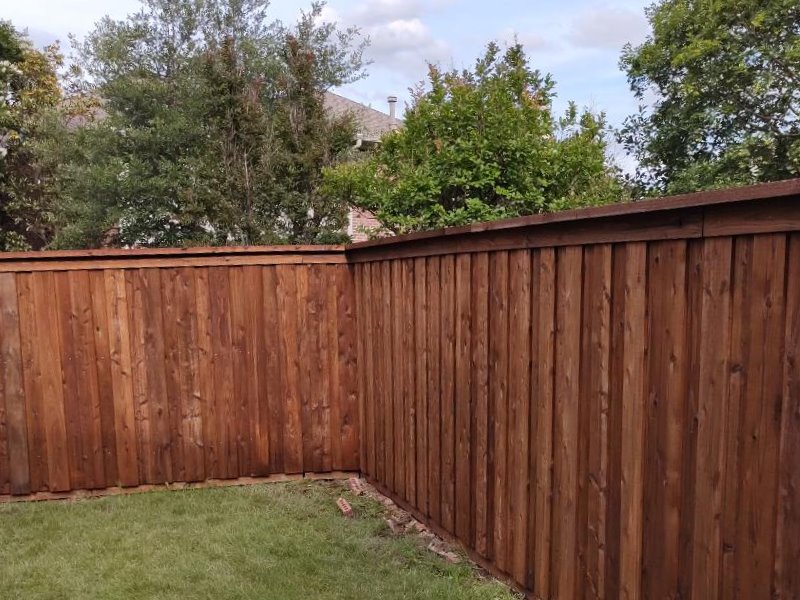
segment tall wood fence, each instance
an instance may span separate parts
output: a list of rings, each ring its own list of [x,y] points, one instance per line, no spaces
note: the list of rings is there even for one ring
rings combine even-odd
[[[0,255],[0,494],[25,494],[179,482],[358,469],[358,417],[352,284],[341,248],[311,248],[75,252]]]
[[[488,569],[505,574],[535,598],[800,598],[800,185],[799,181],[511,220],[340,247],[67,252],[0,255],[0,497],[245,477],[360,470],[390,496],[440,531],[459,539]]]
[[[354,269],[358,325],[359,396],[363,399],[362,470],[402,505],[464,543],[484,565],[506,574],[536,598],[800,598],[800,184],[790,183],[503,222],[355,245],[347,252]]]

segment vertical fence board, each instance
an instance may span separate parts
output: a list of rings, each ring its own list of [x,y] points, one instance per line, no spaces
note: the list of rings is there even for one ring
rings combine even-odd
[[[491,506],[490,513],[492,536],[490,555],[501,571],[508,572],[508,514],[507,497],[508,475],[507,469],[508,431],[508,370],[509,354],[508,350],[509,330],[508,300],[509,284],[509,252],[499,252],[491,255],[490,262],[489,351],[490,427],[490,458]]]
[[[585,597],[600,598],[605,596],[606,584],[606,563],[608,503],[609,439],[610,350],[611,336],[612,248],[607,245],[596,245],[586,249],[585,264],[586,275],[583,300],[587,318],[584,325],[582,356],[587,361],[582,364],[583,373],[581,394],[582,410],[588,417],[588,450],[585,485],[586,523],[579,526],[585,531],[584,559],[585,571],[584,575]]]
[[[180,322],[182,326],[179,338],[181,349],[180,355],[181,377],[181,407],[180,422],[183,444],[184,471],[187,481],[201,481],[205,479],[204,450],[204,384],[202,380],[200,351],[196,341],[200,337],[199,316],[195,273],[193,269],[186,268],[178,270],[177,280],[179,293],[177,308]]]
[[[580,328],[582,273],[582,247],[558,248],[556,255],[557,271],[556,306],[555,368],[553,451],[552,535],[551,558],[551,594],[555,597],[573,597],[577,588],[577,527],[579,456],[579,412]]]
[[[472,256],[471,290],[472,294],[471,303],[472,322],[470,326],[472,347],[472,400],[473,412],[471,442],[473,496],[472,501],[472,510],[474,547],[481,556],[488,558],[490,529],[489,524],[490,513],[489,490],[489,381],[488,351],[489,313],[489,254],[479,253]]]
[[[278,309],[280,316],[280,331],[282,363],[282,394],[285,400],[284,457],[284,471],[289,474],[302,473],[304,456],[303,447],[302,413],[299,380],[301,376],[299,369],[298,345],[299,329],[298,312],[305,309],[298,306],[296,272],[292,267],[280,265],[276,267],[278,287]]]
[[[3,413],[4,442],[5,454],[0,457],[4,462],[0,467],[5,474],[3,478],[7,480],[7,492],[16,495],[26,494],[31,492],[28,446],[28,425],[26,421],[26,396],[23,384],[23,375],[20,320],[16,275],[12,273],[0,274],[0,385],[2,385],[2,400],[0,409]]]
[[[172,463],[172,480],[186,481],[186,471],[184,467],[184,457],[185,435],[182,429],[183,413],[188,402],[184,380],[185,367],[180,333],[192,325],[183,321],[184,316],[180,306],[181,289],[177,269],[165,269],[157,271],[161,276],[161,286],[163,319],[164,359],[166,386],[166,396],[168,404],[169,436],[172,441],[170,451]]]
[[[455,533],[459,539],[472,540],[471,524],[471,496],[472,482],[471,467],[472,455],[471,450],[472,398],[471,329],[471,257],[467,255],[458,255],[455,260],[455,305],[454,310],[455,328]]]
[[[195,298],[197,309],[197,383],[200,403],[202,407],[203,458],[205,477],[219,477],[219,443],[216,426],[218,417],[216,403],[216,389],[213,364],[214,358],[214,347],[211,306],[209,273],[206,269],[196,269],[194,273],[195,293]]]
[[[729,397],[726,423],[724,489],[723,512],[721,518],[723,549],[721,573],[720,578],[721,582],[720,597],[725,598],[734,598],[736,585],[735,564],[737,558],[736,547],[737,526],[739,513],[739,447],[741,432],[741,418],[742,400],[746,379],[746,366],[750,347],[749,340],[752,323],[748,311],[751,301],[752,287],[750,283],[750,275],[752,267],[753,236],[742,236],[734,240],[734,253],[731,331],[730,369],[728,379]]]
[[[120,479],[117,454],[115,428],[114,393],[111,364],[110,333],[106,308],[105,275],[102,271],[89,271],[90,285],[91,309],[94,324],[93,334],[95,351],[95,366],[100,406],[101,450],[103,461],[104,480],[101,487],[107,487],[111,485],[119,485]]]
[[[697,452],[694,471],[695,483],[695,499],[692,559],[692,598],[718,598],[722,545],[720,523],[718,515],[722,514],[724,453],[728,396],[728,379],[730,348],[730,334],[732,243],[730,237],[703,241],[702,278],[692,283],[701,289],[700,320],[702,324],[699,340],[697,410]]]
[[[441,266],[442,293],[441,346],[440,401],[441,421],[441,499],[442,523],[448,532],[455,533],[455,407],[455,356],[456,352],[455,341],[456,319],[455,290],[456,286],[455,261],[454,254],[442,257]]]
[[[374,368],[375,378],[373,388],[373,398],[375,406],[374,415],[375,461],[375,470],[377,479],[389,485],[390,478],[387,474],[386,455],[386,394],[391,385],[391,380],[386,380],[386,366],[391,342],[385,319],[385,313],[383,296],[390,293],[384,286],[382,263],[375,263],[371,265],[372,292],[376,301],[372,304],[373,324],[372,349],[374,353]]]
[[[368,474],[373,477],[378,478],[377,463],[377,449],[378,445],[377,432],[377,419],[378,403],[375,392],[379,371],[376,361],[376,344],[382,342],[377,333],[377,324],[375,310],[375,303],[371,298],[378,298],[374,293],[378,291],[373,287],[374,279],[374,265],[368,263],[363,266],[363,297],[359,319],[363,318],[366,335],[363,341],[365,358],[363,365],[366,370],[366,385],[365,414],[366,428],[365,433],[367,453],[366,461]]]
[[[35,273],[33,277],[32,290],[33,302],[38,334],[36,353],[40,362],[40,369],[43,413],[41,417],[43,421],[47,447],[47,472],[48,490],[57,492],[71,489],[65,407],[61,373],[63,368],[59,335],[58,314],[50,309],[52,300],[56,297],[55,273]]]
[[[392,261],[387,264],[389,272],[391,291],[391,306],[389,310],[391,326],[391,346],[392,350],[390,367],[391,383],[390,396],[391,400],[389,432],[391,442],[389,448],[392,459],[392,488],[401,498],[405,498],[405,441],[404,436],[405,424],[403,382],[404,377],[403,360],[403,330],[406,324],[402,320],[402,311],[404,291],[401,270],[402,266],[401,261]]]
[[[328,363],[338,371],[338,387],[332,390],[331,403],[339,406],[339,420],[336,424],[337,428],[331,435],[340,440],[340,454],[338,462],[333,465],[334,470],[357,470],[360,459],[360,431],[364,430],[360,425],[359,390],[358,392],[359,359],[357,348],[359,341],[359,327],[356,315],[355,283],[352,272],[345,266],[336,266],[332,277],[336,291],[336,308],[337,312],[336,327],[331,331],[339,346],[332,347]]]
[[[440,358],[441,296],[440,259],[436,257],[428,258],[427,273],[428,313],[427,317],[429,358],[427,375],[428,411],[428,444],[429,448],[428,461],[428,497],[429,515],[434,522],[441,523],[441,424],[442,420],[440,398]]]
[[[428,514],[428,429],[429,425],[428,418],[427,374],[428,364],[427,325],[428,308],[427,303],[426,262],[425,258],[416,258],[414,262],[414,313],[415,343],[414,347],[415,359],[415,389],[416,417],[415,421],[416,435],[416,498],[415,505],[422,514]]]
[[[405,499],[412,503],[416,503],[416,422],[417,418],[416,409],[416,362],[414,354],[415,344],[414,307],[415,290],[414,285],[414,265],[411,259],[402,261],[403,297],[403,311],[403,386],[405,419],[404,440],[405,450],[404,454],[405,482]]]
[[[17,275],[17,290],[20,325],[20,346],[23,371],[23,382],[26,399],[26,423],[28,447],[28,472],[31,492],[38,492],[48,489],[47,460],[47,445],[43,415],[45,409],[42,388],[42,368],[36,352],[36,341],[39,337],[39,327],[35,312],[33,282],[35,276],[31,273],[22,273]]]
[[[262,269],[263,333],[261,340],[263,347],[259,369],[262,377],[262,392],[266,396],[261,400],[267,404],[261,407],[260,418],[261,427],[268,439],[268,472],[272,474],[285,472],[285,435],[286,407],[283,394],[285,374],[283,366],[285,364],[282,350],[280,330],[280,316],[278,296],[278,280],[276,267],[267,266]]]
[[[123,486],[136,486],[140,480],[135,415],[136,409],[134,395],[133,371],[127,288],[124,273],[120,271],[106,271],[104,275],[104,287],[107,319],[109,331],[109,353],[111,368],[111,382],[113,394],[113,406],[114,432],[117,462],[118,483]]]
[[[649,305],[651,324],[649,374],[649,409],[646,427],[645,460],[645,503],[649,508],[645,515],[644,528],[644,560],[643,596],[648,597],[670,597],[678,594],[679,535],[681,516],[684,404],[687,370],[686,328],[687,316],[686,269],[686,241],[656,243],[651,247]]]
[[[543,249],[535,252],[533,263],[532,290],[536,300],[532,301],[531,370],[531,422],[530,429],[532,438],[530,467],[531,485],[529,536],[528,586],[538,597],[547,598],[550,594],[550,563],[552,494],[554,390],[556,314],[556,270],[555,253],[553,249]]]
[[[789,238],[786,273],[790,275],[787,282],[785,347],[780,458],[779,500],[776,542],[776,562],[774,588],[775,597],[783,600],[800,597],[800,571],[796,568],[800,561],[800,471],[796,462],[800,454],[800,278],[793,276],[800,272],[800,234],[794,233]]]
[[[507,502],[510,525],[508,538],[509,552],[508,563],[509,571],[517,581],[525,581],[527,574],[527,548],[529,473],[530,384],[531,346],[530,340],[531,298],[531,260],[529,250],[511,251],[509,258],[509,313],[508,432],[508,475]]]
[[[619,562],[620,598],[641,599],[641,593],[644,475],[644,440],[646,417],[646,377],[647,343],[646,309],[647,295],[647,245],[639,243],[631,243],[624,246],[623,263],[617,266],[622,276],[621,300],[622,304],[622,321],[621,372],[615,373],[621,380],[620,393],[611,401],[621,405],[620,458],[620,556]]]
[[[781,234],[756,236],[753,242],[752,254],[751,291],[756,300],[749,304],[748,318],[752,324],[747,341],[748,356],[739,425],[746,435],[740,435],[739,456],[739,499],[737,511],[735,579],[736,591],[741,597],[757,597],[772,574],[774,559],[774,534],[777,505],[777,469],[783,365],[781,360],[782,344],[775,342],[785,336],[784,311],[784,288],[786,236]]]

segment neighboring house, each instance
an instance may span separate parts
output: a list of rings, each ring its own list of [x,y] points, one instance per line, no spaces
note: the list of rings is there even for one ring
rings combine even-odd
[[[324,99],[326,111],[333,116],[348,114],[352,115],[356,121],[357,131],[354,146],[364,151],[378,144],[383,135],[402,127],[403,121],[396,117],[397,98],[393,96],[388,97],[389,114],[387,114],[332,92],[327,92]],[[351,208],[348,215],[348,222],[347,233],[354,242],[367,240],[367,231],[377,232],[381,228],[380,224],[371,213],[355,208]]]

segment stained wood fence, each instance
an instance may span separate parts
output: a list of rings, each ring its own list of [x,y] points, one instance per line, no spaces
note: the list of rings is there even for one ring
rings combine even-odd
[[[363,399],[362,470],[393,498],[462,543],[485,565],[510,577],[535,598],[800,598],[800,184],[792,183],[538,217],[356,245],[347,254],[354,267],[358,315],[359,396]]]
[[[359,470],[391,497],[438,530],[459,540],[482,565],[511,579],[533,598],[800,598],[800,180],[782,183],[449,229],[348,246],[0,254],[0,499],[113,487]]]
[[[0,494],[52,493],[154,484],[358,469],[358,409],[355,386],[355,332],[351,280],[340,248],[258,249],[56,253],[0,255],[0,468]]]

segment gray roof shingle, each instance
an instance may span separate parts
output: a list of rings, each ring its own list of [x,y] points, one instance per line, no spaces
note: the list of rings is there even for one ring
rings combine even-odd
[[[325,108],[331,115],[338,116],[352,114],[357,124],[358,132],[363,140],[370,142],[378,142],[383,135],[402,126],[402,119],[394,118],[382,112],[332,92],[326,92],[324,100]]]

